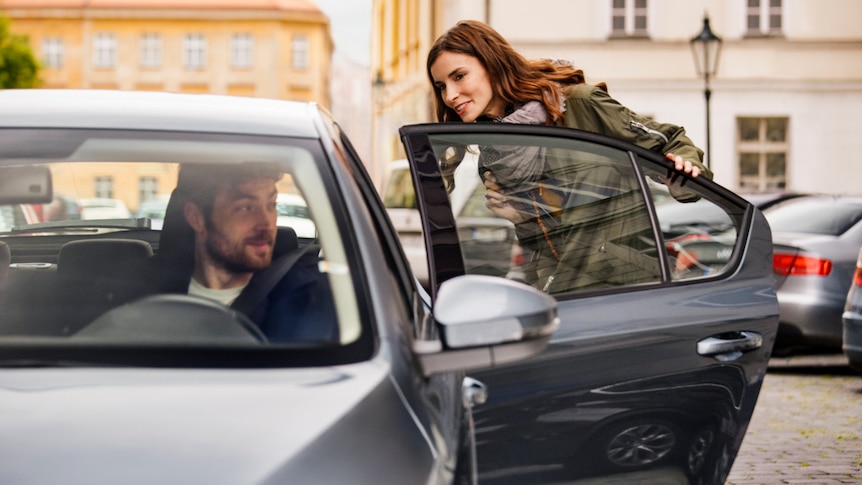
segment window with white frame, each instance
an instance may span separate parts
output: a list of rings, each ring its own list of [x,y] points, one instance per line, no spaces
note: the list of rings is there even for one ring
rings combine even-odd
[[[162,63],[162,38],[161,34],[155,33],[142,33],[139,41],[140,53],[140,66],[149,68],[160,67]]]
[[[291,44],[292,60],[292,67],[295,69],[306,69],[309,64],[309,41],[307,36],[303,35],[297,35],[293,37]]]
[[[204,34],[186,34],[183,39],[183,64],[186,69],[197,69],[205,67],[206,63],[206,56],[207,50],[206,39]]]
[[[115,66],[117,53],[117,43],[115,33],[95,33],[94,42],[94,57],[93,62],[95,67],[100,68],[112,68]]]
[[[787,188],[787,176],[789,145],[789,118],[783,117],[739,117],[737,121],[738,134],[739,182],[741,191],[753,191],[757,192],[783,189]]]
[[[252,34],[246,33],[236,33],[231,35],[230,42],[230,54],[231,66],[240,68],[251,67],[253,63],[254,41]]]
[[[647,0],[612,0],[612,36],[617,37],[643,37],[647,36]]]
[[[781,34],[782,28],[782,0],[747,0],[747,7],[746,11],[747,21],[747,35],[751,36],[772,35]]]
[[[158,187],[158,181],[155,177],[145,176],[139,178],[139,199],[141,202],[146,201],[155,197],[157,193]]]
[[[94,182],[94,187],[95,197],[100,198],[113,198],[114,192],[113,178],[109,176],[96,176]]]
[[[48,68],[60,68],[63,64],[64,45],[62,39],[57,37],[45,37],[42,41],[42,57],[44,66]]]

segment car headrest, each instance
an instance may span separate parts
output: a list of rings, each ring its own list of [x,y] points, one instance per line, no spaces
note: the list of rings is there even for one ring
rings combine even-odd
[[[273,259],[275,259],[298,248],[299,247],[298,238],[294,229],[286,226],[281,226],[277,228],[276,238],[273,249]]]
[[[136,260],[142,260],[150,257],[154,254],[151,246],[145,241],[130,239],[91,239],[89,240],[79,240],[68,242],[61,247],[58,258],[57,271],[61,274],[105,274],[115,269],[120,265]]]

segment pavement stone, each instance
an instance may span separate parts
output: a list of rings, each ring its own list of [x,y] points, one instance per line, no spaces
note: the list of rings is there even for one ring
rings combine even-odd
[[[725,485],[830,485],[862,483],[862,377],[847,367],[846,358],[840,354],[804,355],[771,359],[769,366],[752,420],[728,479]]]

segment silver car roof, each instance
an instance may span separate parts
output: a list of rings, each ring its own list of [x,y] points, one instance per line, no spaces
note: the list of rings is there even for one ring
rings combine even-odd
[[[0,91],[0,128],[67,128],[157,130],[214,133],[224,133],[319,138],[320,109],[316,103],[220,95],[130,91],[53,89],[10,89]]]

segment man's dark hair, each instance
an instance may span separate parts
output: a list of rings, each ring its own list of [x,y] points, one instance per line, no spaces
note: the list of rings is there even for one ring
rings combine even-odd
[[[211,215],[215,199],[220,192],[237,187],[251,180],[270,179],[274,182],[278,182],[282,176],[282,172],[275,165],[268,163],[245,163],[240,165],[234,164],[185,164],[180,167],[178,176],[177,191],[183,195],[185,199],[194,203],[199,207],[208,220]]]

